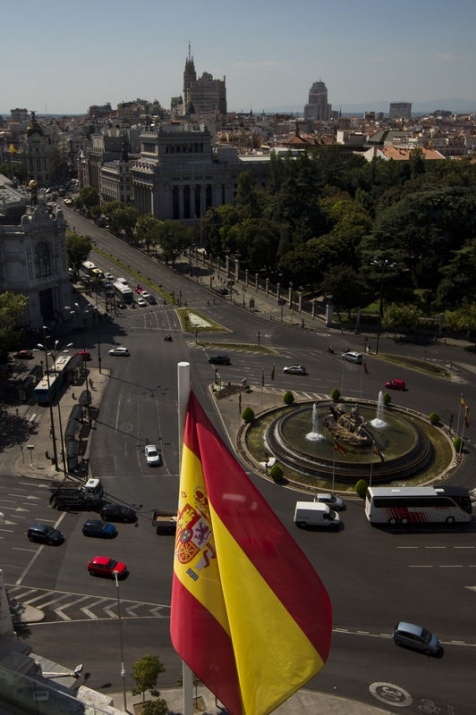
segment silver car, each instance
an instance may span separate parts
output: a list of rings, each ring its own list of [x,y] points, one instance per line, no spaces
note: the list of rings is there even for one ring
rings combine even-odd
[[[127,347],[122,346],[118,346],[109,350],[109,355],[116,356],[129,356],[129,352]]]
[[[429,656],[438,655],[441,651],[441,645],[438,637],[426,629],[418,625],[401,621],[396,626],[393,635],[393,639],[396,645],[419,651],[424,653]]]

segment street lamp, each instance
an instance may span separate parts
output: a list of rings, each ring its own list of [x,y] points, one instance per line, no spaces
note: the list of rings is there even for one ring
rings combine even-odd
[[[290,311],[292,311],[292,293],[293,283],[291,280],[289,283],[289,287],[288,302]]]
[[[115,579],[118,610],[119,635],[120,645],[121,669],[120,673],[123,685],[123,695],[124,711],[127,712],[126,682],[125,679],[126,673],[124,663],[124,656],[123,639],[122,624],[121,609],[120,594],[118,574],[118,571],[114,570],[113,573]]]
[[[376,355],[379,351],[379,343],[381,330],[381,326],[383,317],[383,285],[385,273],[387,267],[392,268],[397,264],[391,262],[389,259],[384,259],[382,260],[375,260],[371,262],[371,265],[375,266],[381,269],[380,279],[379,296],[380,294],[379,303],[379,315],[377,335],[376,346]]]

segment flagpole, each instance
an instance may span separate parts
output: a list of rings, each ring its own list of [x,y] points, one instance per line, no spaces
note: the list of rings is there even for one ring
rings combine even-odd
[[[178,435],[179,457],[179,475],[181,466],[183,440],[186,415],[190,392],[190,363],[186,362],[178,362],[177,367],[178,399]],[[193,715],[193,675],[192,671],[184,661],[182,661],[182,684],[183,706],[183,715]]]
[[[460,397],[457,422],[456,433],[459,437],[460,435],[459,429],[462,405],[464,399],[463,396],[463,392],[462,394],[461,392]]]

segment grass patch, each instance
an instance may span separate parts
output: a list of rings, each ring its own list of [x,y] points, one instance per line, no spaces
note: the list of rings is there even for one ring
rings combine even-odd
[[[378,358],[390,363],[439,377],[446,379],[450,379],[451,376],[449,370],[443,366],[433,362],[410,357],[381,353],[379,353]]]

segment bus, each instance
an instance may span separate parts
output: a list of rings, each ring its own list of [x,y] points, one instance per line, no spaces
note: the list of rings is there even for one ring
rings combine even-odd
[[[104,272],[100,269],[91,261],[84,261],[81,266],[84,273],[88,276],[93,279],[100,280],[104,278]]]
[[[132,289],[127,285],[119,281],[113,282],[113,289],[116,296],[119,300],[125,303],[132,303],[134,298]]]
[[[366,494],[365,507],[365,513],[368,520],[371,524],[387,524],[392,525],[425,524],[443,522],[449,524],[457,522],[469,522],[472,518],[472,507],[468,491],[461,487],[444,486],[437,487],[369,487]]]
[[[76,355],[72,356],[66,355],[60,355],[56,360],[53,365],[35,387],[35,395],[38,405],[48,405],[52,403],[66,381],[68,380],[82,358]]]

